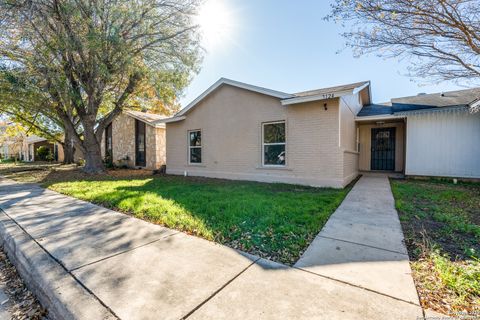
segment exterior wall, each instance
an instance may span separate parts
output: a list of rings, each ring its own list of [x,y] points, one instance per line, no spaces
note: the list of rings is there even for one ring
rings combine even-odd
[[[396,127],[395,155],[395,172],[401,172],[404,170],[405,140],[405,126],[403,122],[396,122],[394,123],[386,123],[382,125],[370,124],[362,124],[358,125],[359,131],[359,147],[360,151],[359,156],[359,170],[364,171],[370,171],[371,165],[371,128],[383,128]]]
[[[57,161],[59,162],[63,162],[64,160],[64,153],[63,146],[59,143],[55,143],[55,144],[57,147]]]
[[[115,164],[119,164],[124,159],[129,158],[125,162],[129,167],[133,167],[135,163],[135,119],[124,114],[121,114],[115,118],[112,125],[112,158]],[[105,143],[106,142],[102,141],[102,146],[105,147]]]
[[[135,167],[135,118],[132,117],[125,114],[121,114],[112,121],[112,154],[113,162],[117,165],[125,164],[130,167]],[[166,163],[165,138],[165,128],[156,128],[147,124],[146,127],[146,169],[154,170],[159,168]],[[102,136],[101,149],[102,157],[105,157],[105,132]],[[125,157],[128,157],[129,161],[124,161]]]
[[[317,186],[344,187],[342,151],[339,146],[339,124],[338,99],[328,101],[328,110],[324,110],[324,101],[285,106],[281,106],[280,99],[225,85],[212,93],[186,114],[186,120],[167,124],[166,136],[167,150],[167,174],[184,174],[219,178],[303,184]],[[286,120],[286,166],[281,168],[269,168],[262,165],[262,122]],[[202,130],[202,164],[188,164],[188,148],[187,132],[196,129]]]
[[[340,120],[339,123],[340,147],[343,154],[343,173],[344,185],[346,185],[358,176],[358,165],[359,157],[356,126],[355,117],[362,107],[361,99],[358,93],[353,95],[340,98],[339,107]]]
[[[166,164],[166,146],[165,139],[166,141],[165,132],[166,130],[162,128],[157,128],[147,125],[146,128],[146,164],[148,169],[155,170]]]
[[[480,178],[480,140],[480,113],[472,114],[465,110],[449,110],[408,115],[407,120],[407,138],[406,175],[438,176],[451,177]]]

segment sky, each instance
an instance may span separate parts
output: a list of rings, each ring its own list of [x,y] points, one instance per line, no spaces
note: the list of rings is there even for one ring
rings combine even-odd
[[[206,9],[202,12],[200,24],[204,25],[204,40],[205,54],[200,73],[195,76],[180,101],[182,108],[193,100],[221,77],[227,78],[284,92],[291,93],[367,80],[371,80],[372,98],[375,103],[389,101],[390,98],[415,95],[421,92],[430,93],[462,89],[453,83],[443,83],[426,85],[406,76],[408,61],[388,60],[373,55],[354,58],[351,49],[344,49],[345,40],[339,35],[344,29],[337,23],[324,21],[323,17],[329,13],[331,0],[208,0]]]

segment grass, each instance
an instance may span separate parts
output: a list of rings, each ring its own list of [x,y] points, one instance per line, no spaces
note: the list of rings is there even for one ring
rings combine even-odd
[[[480,309],[480,183],[460,183],[456,185],[446,181],[436,180],[392,180],[391,184],[411,261],[414,278],[420,297],[423,306],[446,314],[453,314],[461,312],[477,315]]]
[[[62,170],[58,168],[47,168],[31,180],[36,180],[52,190],[123,212],[145,220],[179,230],[233,247],[266,258],[291,265],[297,260],[347,194],[350,188],[344,190],[281,184],[273,184],[175,176],[144,175],[138,176],[137,171],[114,170],[103,176],[87,176],[76,170]],[[25,173],[10,173],[10,177],[25,180]]]

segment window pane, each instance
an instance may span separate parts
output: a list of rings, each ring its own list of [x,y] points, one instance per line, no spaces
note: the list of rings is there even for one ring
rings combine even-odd
[[[199,147],[193,147],[191,148],[190,149],[190,163],[201,163],[201,150],[203,150]]]
[[[274,124],[265,124],[264,127],[264,143],[281,143],[285,142],[285,123],[276,123]]]
[[[286,156],[285,149],[285,145],[266,145],[268,146],[264,146],[264,164],[267,165],[285,165],[285,160]]]
[[[201,131],[193,131],[191,132],[190,133],[190,146],[201,146]]]

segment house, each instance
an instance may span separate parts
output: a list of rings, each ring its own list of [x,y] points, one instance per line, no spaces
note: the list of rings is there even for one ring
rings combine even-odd
[[[37,152],[40,147],[45,147],[49,151],[44,155],[51,154],[51,160],[56,161],[63,161],[63,149],[60,143],[55,142],[51,142],[44,138],[34,135],[28,135],[24,133],[24,131],[18,129],[18,125],[9,121],[0,122],[0,158],[5,159],[16,158],[17,160],[28,161],[33,161],[48,160],[46,159],[41,159],[41,155]],[[7,132],[10,127],[10,133]]]
[[[222,78],[173,117],[156,121],[166,125],[166,171],[170,174],[271,182],[282,182],[317,186],[344,187],[357,177],[360,171],[375,171],[398,172],[412,175],[480,178],[480,162],[474,161],[480,157],[480,113],[470,113],[471,108],[477,107],[480,89],[476,89],[393,99],[387,104],[373,104],[371,100],[371,90],[369,81],[290,94]]]
[[[26,146],[23,150],[22,156],[22,160],[27,162],[36,161],[45,161],[49,159],[42,159],[43,156],[38,153],[39,148],[42,147],[46,148],[51,156],[51,160],[61,162],[65,159],[64,158],[63,148],[61,144],[57,142],[52,142],[42,137],[31,135],[24,138],[24,143]]]
[[[24,139],[24,135],[20,133],[12,133],[11,127],[12,123],[8,121],[0,121],[0,159],[11,159],[15,158],[20,160],[22,159],[23,149],[25,148]]]
[[[356,117],[360,140],[360,151],[359,170],[392,170],[402,172],[409,176],[426,176],[472,178],[480,178],[480,142],[480,112],[477,112],[480,95],[480,88],[430,94],[420,94],[415,96],[391,99],[390,103],[383,105],[368,105],[363,108]]]
[[[128,110],[117,116],[107,127],[103,133],[101,147],[102,156],[108,161],[119,166],[125,166],[133,168],[143,168],[153,170],[160,169],[165,163],[165,124],[159,121],[167,118],[161,115],[150,113]]]

